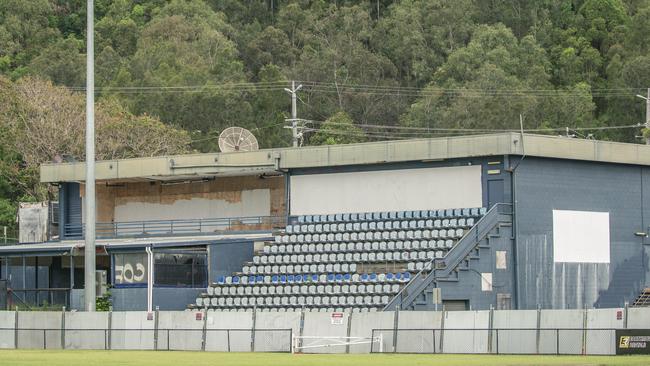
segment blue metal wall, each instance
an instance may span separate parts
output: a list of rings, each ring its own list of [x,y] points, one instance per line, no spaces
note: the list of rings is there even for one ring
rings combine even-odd
[[[648,245],[634,232],[647,232],[650,204],[650,170],[643,167],[601,163],[527,157],[521,163],[514,175],[516,250],[517,254],[516,275],[519,290],[517,296],[518,308],[528,309],[537,307],[550,308],[616,307],[634,299],[644,285],[648,285]],[[553,238],[552,213],[553,209],[610,212],[611,263],[607,264],[581,263],[553,263]]]

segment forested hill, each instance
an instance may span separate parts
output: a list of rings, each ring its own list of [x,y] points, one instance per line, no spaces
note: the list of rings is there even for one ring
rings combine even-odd
[[[214,135],[227,126],[238,125],[253,129],[265,147],[288,144],[290,133],[281,127],[288,114],[287,80],[297,79],[305,84],[298,103],[299,117],[311,120],[310,128],[321,130],[323,121],[343,110],[343,123],[350,119],[366,133],[356,130],[340,139],[379,139],[441,134],[440,128],[484,130],[518,128],[521,113],[526,129],[633,125],[644,121],[644,101],[633,96],[650,87],[650,1],[644,0],[452,0],[293,1],[271,0],[96,0],[96,78],[100,99],[110,97],[136,115],[146,114],[188,131],[195,141],[194,149],[215,150]],[[28,75],[51,80],[56,86],[83,87],[85,76],[85,0],[3,0],[0,4],[0,71],[13,81]],[[607,130],[577,130],[574,134],[634,142],[641,130],[628,128]],[[386,129],[368,125],[412,127]]]

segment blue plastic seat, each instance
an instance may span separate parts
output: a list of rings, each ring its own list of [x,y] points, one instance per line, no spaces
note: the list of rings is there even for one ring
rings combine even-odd
[[[317,282],[318,280],[318,275],[316,274],[312,274],[311,277],[311,282]]]
[[[251,284],[255,283],[256,276],[252,275],[251,275],[249,276],[248,277],[248,283]]]
[[[279,279],[280,283],[286,283],[287,281],[287,276],[285,275],[281,275]]]
[[[399,272],[395,274],[395,280],[400,281],[402,280],[403,276],[401,272]]]
[[[405,272],[404,274],[403,272],[403,280],[405,281],[409,281],[411,277],[411,274],[409,272]]]
[[[273,275],[271,278],[271,282],[273,283],[277,283],[279,279],[279,276],[277,275]]]
[[[370,281],[374,281],[373,282],[377,280],[377,274],[373,273],[372,273],[368,276],[370,277]]]
[[[389,272],[388,274],[387,272],[385,276],[386,280],[387,281],[393,281],[394,277],[394,275],[393,274]]]
[[[335,276],[335,280],[338,282],[342,281],[343,279],[343,275],[341,274],[336,274]]]
[[[351,279],[351,274],[347,273],[343,275],[344,282],[345,281],[350,281]]]
[[[233,276],[232,279],[232,283],[234,284],[238,284],[240,281],[240,277],[238,276]]]
[[[327,281],[330,282],[335,280],[335,275],[330,273],[331,274],[327,274]]]
[[[368,280],[369,277],[368,274],[364,273],[362,275],[361,273],[360,280],[363,282],[369,281]]]
[[[225,282],[225,276],[218,276],[217,279],[217,283],[222,284],[226,283]]]

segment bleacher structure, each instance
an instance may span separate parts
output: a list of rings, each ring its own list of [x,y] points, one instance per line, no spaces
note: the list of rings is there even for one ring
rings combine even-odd
[[[416,273],[427,273],[431,268],[434,260],[445,256],[464,235],[487,211],[484,207],[440,210],[329,214],[325,215],[309,215],[292,217],[286,228],[275,236],[275,241],[266,243],[262,250],[255,253],[252,262],[245,263],[241,272],[228,276],[220,276],[196,301],[192,307],[236,311],[245,311],[255,308],[260,311],[286,311],[300,309],[308,311],[344,311],[365,312],[382,310]]]

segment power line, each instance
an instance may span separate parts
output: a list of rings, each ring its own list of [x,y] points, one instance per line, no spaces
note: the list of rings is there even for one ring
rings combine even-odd
[[[503,129],[473,128],[451,128],[429,127],[416,127],[408,126],[386,125],[364,124],[355,124],[356,127],[374,129],[389,129],[415,131],[426,132],[486,132],[490,133],[507,132],[519,132],[519,129]],[[636,124],[634,125],[602,126],[586,127],[570,127],[568,128],[574,131],[584,131],[607,130],[617,129],[640,128],[644,126],[640,124]],[[558,127],[556,128],[544,128],[524,129],[524,132],[540,132],[565,131],[566,127]],[[345,123],[310,120],[303,120],[307,122],[321,125],[325,123],[336,125],[348,125]]]

